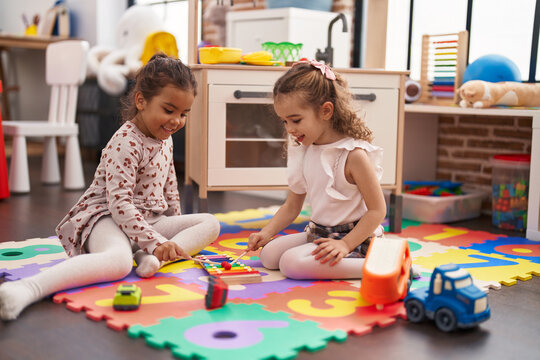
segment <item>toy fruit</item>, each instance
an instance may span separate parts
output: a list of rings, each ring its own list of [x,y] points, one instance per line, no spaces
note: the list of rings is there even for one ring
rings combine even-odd
[[[266,51],[257,51],[259,52],[254,52],[246,54],[241,56],[241,62],[246,64],[253,65],[264,65],[268,66],[277,65],[283,65],[281,61],[272,60],[273,56],[272,52]]]
[[[437,327],[444,332],[449,332],[459,328],[466,328],[473,327],[486,320],[490,317],[490,310],[487,300],[487,295],[472,283],[472,279],[469,273],[455,264],[448,264],[437,267],[432,274],[429,288],[424,287],[411,291],[404,300],[408,319],[416,323],[421,322],[426,318],[434,320]]]
[[[122,284],[117,287],[116,293],[113,300],[113,308],[116,310],[135,310],[139,308],[141,301],[141,289],[133,284]]]
[[[249,54],[242,55],[242,60],[246,62],[253,61],[268,61],[272,60],[272,53],[271,53],[267,51],[256,51],[258,52],[247,53]]]

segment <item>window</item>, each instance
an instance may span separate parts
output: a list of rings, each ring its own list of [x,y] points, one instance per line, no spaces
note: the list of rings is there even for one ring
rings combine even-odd
[[[411,72],[410,77],[416,80],[420,79],[422,36],[425,34],[431,34],[435,35],[440,34],[456,33],[466,29],[467,0],[414,0],[412,19],[413,19],[410,49],[411,53],[411,59],[410,68]]]
[[[520,71],[522,80],[528,80],[529,74],[534,17],[536,0],[528,0],[513,1],[508,0],[473,0],[469,50],[469,64],[483,55],[492,54],[503,55],[516,64]]]
[[[442,289],[442,278],[440,274],[437,274],[434,280],[433,287],[433,293],[436,295],[440,294]]]
[[[150,5],[152,10],[156,12],[163,20],[163,30],[167,31],[175,36],[179,53],[179,57],[184,63],[188,62],[188,0],[170,0],[166,1],[156,0],[135,0],[135,4],[140,5]],[[198,20],[198,38],[197,43],[199,43],[201,38],[201,20]],[[200,0],[199,1],[199,11],[198,18],[201,19],[201,14],[202,5]]]
[[[386,58],[386,70],[410,70],[410,77],[416,80],[420,79],[422,34],[445,34],[468,30],[470,34],[468,60],[469,64],[483,55],[492,54],[503,55],[516,64],[524,81],[540,81],[540,58],[536,52],[540,45],[540,37],[534,37],[534,32],[540,31],[534,28],[536,6],[540,6],[540,0],[407,0],[388,0],[388,20]],[[531,63],[537,68],[532,68],[533,73],[530,79]],[[408,46],[407,55],[402,49]],[[533,36],[538,43],[533,46]],[[409,15],[408,21],[403,19]],[[409,13],[412,6],[412,14]]]
[[[407,70],[407,65],[408,37],[409,18],[410,2],[402,0],[388,0],[387,36],[386,50],[385,69],[390,70]]]

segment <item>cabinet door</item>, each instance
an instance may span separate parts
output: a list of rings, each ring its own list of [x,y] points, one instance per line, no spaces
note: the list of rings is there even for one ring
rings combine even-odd
[[[286,185],[286,160],[284,150],[285,139],[283,126],[273,111],[271,94],[272,86],[224,85],[209,85],[208,134],[208,186],[257,186]]]
[[[351,89],[360,114],[364,113],[364,118],[367,125],[372,131],[374,135],[373,145],[374,144],[383,148],[383,175],[381,181],[381,185],[396,185],[396,176],[398,117],[398,100],[399,98],[398,89],[385,89],[363,88],[356,87]]]

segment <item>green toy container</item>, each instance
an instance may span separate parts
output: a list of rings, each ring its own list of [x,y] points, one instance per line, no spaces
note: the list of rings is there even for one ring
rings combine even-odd
[[[295,44],[290,42],[282,42],[278,43],[272,42],[266,42],[261,45],[263,50],[267,51],[273,54],[273,59],[284,63],[298,61],[300,58],[303,45],[304,44],[300,43]]]

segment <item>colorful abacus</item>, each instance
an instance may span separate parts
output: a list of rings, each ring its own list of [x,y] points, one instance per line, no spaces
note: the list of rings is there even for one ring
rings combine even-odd
[[[462,80],[466,65],[468,34],[466,30],[455,34],[427,35],[423,35],[422,42],[421,76],[420,83],[422,89],[422,94],[419,101],[438,104],[455,103],[459,102],[458,96],[455,92],[461,85]]]
[[[256,283],[261,282],[262,280],[261,274],[256,270],[244,264],[235,261],[235,259],[230,256],[217,254],[219,255],[202,255],[198,256],[199,259],[213,262],[214,264],[204,263],[200,263],[208,273],[209,275],[219,277],[226,283],[229,285],[237,284]],[[229,270],[221,263],[225,262],[232,265]]]

